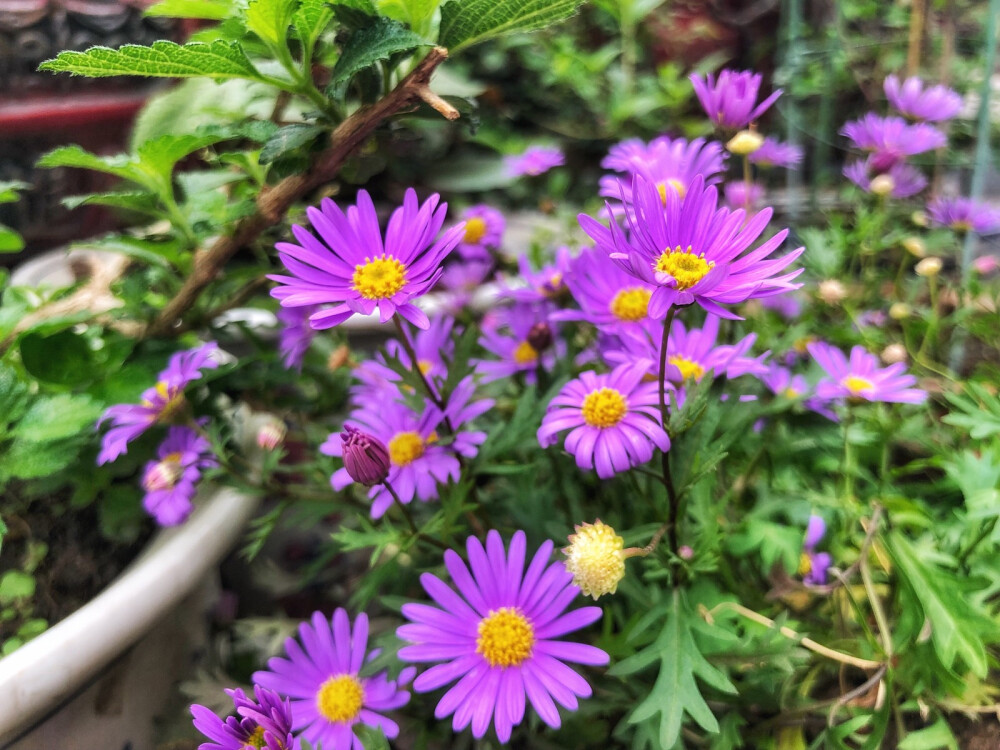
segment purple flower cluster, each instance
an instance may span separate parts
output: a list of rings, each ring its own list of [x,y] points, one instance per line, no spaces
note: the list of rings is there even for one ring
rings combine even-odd
[[[759,118],[780,97],[782,90],[778,89],[761,102],[757,103],[762,76],[751,71],[736,71],[725,69],[719,73],[717,78],[711,74],[702,77],[696,74],[690,76],[695,93],[709,119],[719,127],[734,130],[746,127]]]
[[[260,748],[264,750],[292,750],[294,743],[291,733],[291,706],[287,699],[282,700],[277,693],[255,684],[254,698],[250,698],[240,689],[227,689],[226,693],[232,698],[236,715],[223,720],[205,706],[195,704],[190,707],[194,727],[211,741],[199,745],[199,750],[246,750],[250,748]]]

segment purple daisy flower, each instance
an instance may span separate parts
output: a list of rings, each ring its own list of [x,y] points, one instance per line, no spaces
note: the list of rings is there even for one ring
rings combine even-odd
[[[809,387],[805,377],[801,375],[794,375],[786,368],[776,365],[771,365],[761,378],[762,382],[775,394],[791,400],[799,399],[808,393]]]
[[[352,731],[353,725],[360,722],[371,727],[380,728],[387,738],[394,739],[399,733],[398,724],[383,714],[408,704],[411,694],[398,686],[408,683],[416,670],[404,669],[398,680],[390,680],[385,671],[366,677],[359,674],[366,662],[377,656],[377,650],[367,654],[369,629],[367,615],[363,613],[356,617],[353,627],[345,610],[339,607],[329,621],[321,612],[315,612],[310,623],[304,622],[299,625],[300,643],[290,636],[285,643],[287,658],[273,657],[268,662],[268,670],[254,673],[254,681],[289,697],[294,728],[300,737],[325,750],[365,750],[361,741]]]
[[[689,77],[699,100],[709,119],[718,126],[729,129],[741,129],[758,119],[781,95],[782,89],[776,90],[760,104],[756,104],[762,76],[751,71],[736,71],[725,69],[718,74],[718,80],[711,74],[707,74],[704,79],[696,73]]]
[[[743,180],[725,183],[723,190],[725,203],[732,210],[742,209],[748,211],[759,205],[764,197],[764,187],[757,183],[752,183],[748,186]]]
[[[499,248],[505,227],[505,219],[501,212],[487,205],[479,204],[466,208],[461,215],[464,222],[464,234],[457,247],[458,251],[462,258],[468,261],[491,262],[492,258],[491,250]]]
[[[881,190],[888,186],[888,195],[896,200],[911,197],[925,188],[927,184],[927,179],[919,170],[904,162],[897,162],[885,172],[873,176],[882,179]],[[871,158],[863,161],[859,160],[847,165],[843,169],[844,176],[867,192],[873,192],[872,182],[873,181]]]
[[[301,226],[293,225],[292,231],[299,244],[283,242],[276,245],[281,261],[292,276],[272,275],[267,277],[281,285],[270,292],[285,307],[329,304],[333,306],[311,314],[310,324],[318,330],[337,326],[355,314],[370,315],[377,309],[384,324],[396,313],[420,328],[428,327],[428,317],[411,302],[432,288],[442,274],[441,262],[463,238],[463,223],[451,228],[435,241],[444,222],[447,207],[436,193],[420,205],[415,190],[408,188],[402,205],[392,213],[387,226],[384,243],[374,205],[367,191],[359,190],[356,205],[348,207],[346,213],[329,198],[322,200],[321,208],[307,207],[307,217],[320,239]]]
[[[884,91],[892,107],[905,116],[912,119],[933,122],[944,121],[955,117],[962,108],[962,98],[956,91],[942,85],[936,85],[926,88],[921,78],[911,77],[901,83],[896,75],[889,75],[884,82]]]
[[[943,132],[932,126],[923,123],[909,124],[901,117],[882,117],[874,113],[868,113],[861,119],[845,124],[841,130],[841,134],[850,139],[857,148],[871,153],[870,160],[870,168],[879,173],[887,171],[907,157],[943,147],[947,139]]]
[[[550,316],[554,320],[585,320],[600,328],[604,328],[611,332],[622,326],[628,326],[647,319],[648,304],[655,286],[638,280],[627,273],[604,252],[593,248],[586,248],[573,260],[565,282],[581,310],[561,310]]]
[[[955,231],[964,232],[973,231],[980,234],[991,234],[1000,230],[1000,210],[968,198],[937,198],[928,204],[927,209],[929,217],[934,223],[948,227]]]
[[[665,207],[656,186],[640,177],[635,177],[634,190],[636,201],[626,214],[629,235],[614,221],[609,228],[586,214],[579,215],[580,225],[600,249],[604,250],[627,271],[644,282],[656,285],[648,308],[652,319],[662,319],[672,305],[684,306],[696,302],[710,313],[733,319],[741,319],[721,306],[742,302],[748,299],[783,293],[802,286],[791,282],[803,269],[776,276],[801,254],[805,248],[799,248],[777,259],[767,259],[785,240],[789,230],[782,230],[749,253],[739,257],[763,232],[773,212],[769,207],[747,219],[744,211],[717,207],[718,195],[715,187],[706,187],[700,176],[695,179],[683,200],[669,190]]]
[[[120,404],[109,407],[98,421],[98,426],[109,420],[113,424],[102,439],[102,447],[96,463],[100,465],[116,460],[120,455],[127,453],[128,444],[156,423],[167,422],[185,406],[184,389],[191,381],[201,378],[201,370],[218,368],[218,363],[213,357],[218,348],[216,342],[210,342],[194,349],[175,353],[169,360],[166,368],[159,373],[156,384],[142,393],[139,404]]]
[[[277,317],[282,326],[279,338],[279,349],[285,369],[294,369],[300,371],[306,353],[316,333],[309,323],[309,317],[320,309],[317,305],[291,308],[279,307]]]
[[[649,371],[649,362],[641,360],[633,364],[619,365],[611,373],[599,374],[589,370],[568,383],[550,403],[537,434],[538,440],[544,448],[557,442],[557,433],[570,429],[564,448],[575,455],[577,466],[585,470],[595,469],[602,480],[647,462],[652,458],[654,446],[665,452],[670,449],[670,440],[662,426],[658,403],[658,383],[643,380]]]
[[[761,167],[770,168],[776,167],[781,168],[796,169],[803,158],[803,152],[801,148],[795,145],[782,143],[767,136],[759,148],[748,156],[750,162]]]
[[[800,559],[799,574],[803,576],[803,582],[808,585],[825,585],[827,578],[827,572],[832,563],[832,558],[827,552],[816,553],[815,549],[822,540],[826,532],[826,523],[820,516],[810,515],[803,543],[803,551]]]
[[[855,346],[851,351],[849,361],[839,349],[823,342],[811,342],[807,346],[809,352],[814,359],[826,372],[830,379],[821,380],[816,387],[816,395],[822,399],[833,400],[911,403],[916,404],[923,403],[928,396],[925,391],[909,387],[916,383],[916,377],[905,373],[905,364],[900,362],[881,369],[878,357],[868,352],[862,346]]]
[[[530,305],[517,304],[498,310],[499,325],[492,327],[482,326],[483,334],[479,341],[480,346],[500,360],[475,360],[476,371],[482,376],[482,382],[486,383],[520,374],[524,375],[525,381],[530,384],[536,382],[538,366],[549,372],[554,368],[557,359],[565,354],[565,342],[554,336],[544,311]],[[542,325],[549,326],[549,346],[539,350],[533,333]]]
[[[508,177],[537,176],[564,164],[565,158],[561,151],[555,148],[540,146],[530,146],[522,154],[509,156],[504,159],[505,170]]]
[[[585,607],[566,613],[566,607],[581,594],[562,562],[549,563],[554,544],[545,540],[525,570],[526,542],[524,531],[516,531],[506,553],[499,532],[491,530],[485,547],[473,536],[467,540],[469,568],[453,550],[445,551],[444,563],[459,592],[428,572],[421,575],[421,584],[439,607],[418,603],[403,604],[402,613],[411,622],[396,629],[399,638],[412,644],[399,649],[399,659],[410,662],[440,662],[417,677],[413,688],[420,693],[436,690],[458,680],[440,699],[434,714],[438,720],[453,714],[452,729],[460,731],[470,724],[474,738],[483,738],[492,721],[501,744],[510,740],[512,729],[523,721],[527,701],[549,727],[559,728],[560,718],[556,703],[571,711],[578,708],[578,699],[591,696],[590,684],[563,662],[596,666],[608,664],[608,654],[594,646],[555,639],[591,624],[601,617],[600,607]]]
[[[725,168],[726,153],[720,144],[699,138],[689,142],[682,138],[674,139],[662,136],[646,144],[636,139],[625,141],[612,147],[607,157],[601,162],[603,167],[626,173],[627,177],[623,178],[612,175],[603,176],[600,181],[600,195],[627,203],[632,203],[632,176],[639,175],[656,184],[665,204],[665,192],[669,189],[683,197],[696,176],[701,174],[706,184],[713,184],[719,181]]]
[[[203,470],[217,466],[209,441],[188,426],[171,426],[157,452],[159,460],[147,462],[140,485],[146,492],[142,505],[160,526],[173,526],[185,521],[193,509],[192,502]]]
[[[205,706],[194,704],[190,707],[194,727],[212,742],[201,743],[198,750],[246,750],[250,748],[260,748],[264,750],[290,750],[294,747],[291,732],[291,710],[289,701],[281,699],[276,692],[254,685],[254,696],[257,701],[246,696],[242,689],[227,689],[226,693],[232,698],[237,715],[223,720]]]
[[[518,257],[518,267],[517,286],[510,285],[506,280],[502,281],[501,295],[525,304],[533,304],[540,303],[547,308],[551,302],[569,292],[565,280],[570,271],[572,262],[572,255],[568,247],[562,246],[555,251],[554,261],[535,271],[528,256],[523,254]]]

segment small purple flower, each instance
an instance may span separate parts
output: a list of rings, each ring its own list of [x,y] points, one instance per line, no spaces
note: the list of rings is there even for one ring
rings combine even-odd
[[[128,444],[154,424],[168,422],[185,407],[184,388],[192,381],[201,378],[201,370],[218,368],[218,363],[213,357],[218,348],[216,342],[209,342],[197,348],[172,355],[165,369],[159,373],[155,386],[144,391],[139,404],[120,404],[109,407],[98,421],[98,426],[109,420],[113,424],[103,438],[97,464],[101,465],[113,461],[127,452]]]
[[[530,146],[522,154],[506,157],[504,161],[507,177],[537,176],[564,164],[565,158],[561,151],[555,148],[540,146]]]
[[[816,395],[822,399],[833,400],[912,403],[916,404],[923,403],[928,396],[925,391],[909,387],[916,383],[916,377],[905,373],[905,363],[896,363],[881,369],[878,357],[868,352],[862,346],[855,346],[851,351],[849,361],[839,349],[823,342],[811,342],[807,346],[809,352],[815,360],[826,372],[829,378],[820,381],[816,388]]]
[[[781,168],[796,169],[803,158],[803,150],[796,145],[783,143],[769,137],[764,139],[763,144],[748,157],[750,162],[761,167],[769,168],[776,167]]]
[[[764,188],[759,184],[750,182],[749,189],[745,181],[739,180],[726,183],[723,188],[725,204],[732,210],[742,209],[748,211],[761,204],[764,196]]]
[[[388,451],[381,441],[369,434],[345,424],[344,430],[340,435],[342,443],[342,455],[346,472],[355,481],[369,487],[383,483],[388,476],[390,468],[390,459]]]
[[[794,375],[786,368],[772,364],[765,375],[761,379],[768,388],[776,395],[795,401],[801,400],[804,407],[832,421],[839,421],[836,415],[829,407],[829,402],[814,395],[810,396],[811,388],[803,375]]]
[[[411,622],[396,629],[399,638],[410,643],[399,651],[399,659],[410,662],[441,662],[418,676],[412,685],[417,692],[431,692],[458,680],[441,698],[434,713],[438,719],[454,714],[452,729],[460,731],[470,724],[474,738],[484,737],[492,721],[501,744],[509,742],[513,728],[523,722],[528,701],[548,727],[559,728],[561,722],[556,703],[571,711],[578,709],[578,699],[591,696],[590,684],[563,662],[597,666],[608,664],[608,654],[587,644],[556,640],[601,618],[601,609],[593,605],[566,612],[566,608],[581,594],[562,562],[549,563],[554,546],[551,541],[543,542],[525,571],[526,543],[524,531],[516,531],[506,552],[498,531],[490,530],[485,547],[474,536],[467,539],[468,567],[455,551],[445,551],[444,562],[458,592],[429,572],[421,575],[421,584],[438,606],[416,603],[403,604],[402,613]]]
[[[1000,210],[968,198],[937,198],[927,205],[928,216],[934,223],[948,227],[957,232],[968,232],[973,231],[980,234],[990,234],[1000,231]]]
[[[495,328],[484,328],[479,343],[485,350],[500,359],[475,360],[476,370],[482,377],[482,382],[487,383],[521,373],[529,384],[536,382],[539,365],[546,371],[551,371],[557,359],[565,353],[565,342],[554,336],[554,345],[543,352],[536,349],[529,340],[532,329],[538,322],[546,322],[546,316],[532,306],[518,304],[511,307],[501,308],[498,315],[500,325]]]
[[[625,215],[628,233],[614,221],[609,228],[586,214],[579,215],[580,225],[600,249],[606,252],[633,276],[656,287],[649,304],[649,317],[662,320],[671,306],[685,306],[696,302],[708,312],[730,319],[740,319],[721,305],[739,303],[749,299],[783,293],[802,286],[791,282],[803,269],[776,276],[804,251],[802,247],[776,259],[767,259],[785,240],[789,230],[782,230],[752,251],[740,257],[762,233],[770,220],[772,210],[767,208],[747,219],[744,211],[717,207],[718,195],[715,187],[706,187],[700,175],[692,184],[683,200],[669,190],[665,207],[655,185],[636,176],[633,190],[636,200]]]
[[[232,698],[237,715],[223,720],[205,706],[194,704],[190,707],[194,728],[211,741],[199,744],[199,750],[246,750],[254,748],[265,750],[293,750],[293,739],[291,733],[291,708],[288,699],[282,700],[277,693],[255,684],[254,693],[256,701],[246,696],[242,689],[227,689],[226,693]]]
[[[1000,270],[1000,257],[993,255],[982,255],[973,260],[972,265],[977,274],[984,276],[989,276]]]
[[[895,199],[902,199],[910,197],[924,189],[927,184],[927,179],[919,170],[904,162],[899,162],[890,167],[888,171],[873,175],[871,159],[855,161],[843,168],[843,175],[866,192],[875,192],[872,182],[874,178],[881,180],[881,185],[876,185],[880,190],[888,187],[888,195]]]
[[[539,303],[547,308],[550,303],[568,292],[565,280],[571,268],[572,256],[568,247],[559,247],[555,252],[554,260],[535,271],[527,255],[523,254],[518,257],[519,275],[516,280],[521,283],[514,287],[504,282],[501,294],[520,303],[531,304]]]
[[[781,95],[782,89],[777,90],[757,106],[756,104],[762,76],[751,71],[736,71],[725,69],[719,73],[717,81],[712,74],[707,74],[704,79],[695,73],[690,76],[696,95],[710,120],[718,126],[729,129],[742,129],[759,118]]]
[[[160,526],[173,526],[185,521],[193,509],[192,502],[203,470],[217,466],[209,441],[187,426],[172,426],[157,452],[159,460],[147,462],[140,485],[146,492],[142,505]]]
[[[825,585],[827,578],[827,572],[832,562],[831,556],[825,552],[815,552],[815,548],[819,545],[826,533],[826,523],[820,516],[810,515],[803,543],[803,551],[800,559],[799,574],[803,576],[803,582],[807,585]]]
[[[862,119],[845,124],[840,132],[854,143],[857,148],[871,153],[870,160],[870,168],[879,173],[887,171],[907,157],[946,146],[946,137],[943,132],[932,126],[923,123],[909,124],[900,117],[882,117],[874,113],[868,113]]]
[[[925,89],[923,80],[912,76],[901,83],[896,75],[889,75],[884,82],[884,91],[894,109],[910,119],[935,122],[948,120],[956,116],[962,108],[962,98],[957,92],[942,85],[935,85]]]
[[[658,385],[654,382],[643,382],[650,364],[641,360],[637,363],[621,365],[608,374],[598,374],[592,371],[583,372],[578,379],[569,382],[550,403],[537,434],[540,445],[547,447],[555,443],[559,432],[570,430],[565,441],[565,449],[575,455],[577,466],[585,470],[596,469],[598,476],[604,479],[647,462],[652,458],[654,446],[665,452],[670,448],[670,441],[661,424],[658,403]]]
[[[648,304],[655,287],[638,279],[626,272],[603,251],[587,247],[572,262],[565,281],[575,301],[580,306],[580,310],[565,310],[554,313],[551,318],[555,320],[585,320],[600,328],[612,333],[620,327],[633,325],[648,318]]]
[[[448,204],[440,204],[436,193],[421,205],[412,187],[406,191],[403,205],[392,213],[386,229],[384,242],[374,205],[367,191],[359,190],[356,205],[348,207],[346,213],[329,198],[322,200],[321,208],[307,207],[307,215],[320,240],[302,226],[294,225],[291,230],[299,244],[281,242],[276,245],[281,261],[291,275],[271,275],[267,277],[281,284],[270,293],[286,307],[333,305],[310,315],[312,328],[319,330],[337,326],[355,314],[370,315],[377,309],[384,324],[396,313],[422,329],[429,325],[428,317],[412,302],[435,285],[442,273],[441,263],[461,240],[464,232],[463,223],[451,228],[435,241],[444,222]]]
[[[285,368],[300,371],[306,353],[316,333],[309,323],[310,316],[320,310],[319,306],[291,307],[279,307],[277,317],[282,326],[279,338],[279,348]]]
[[[410,342],[417,357],[416,366],[436,393],[439,385],[438,380],[446,379],[448,368],[445,359],[452,356],[454,349],[452,334],[454,327],[454,319],[445,315],[439,315],[431,319],[428,329],[418,331],[414,337],[404,325],[404,334]],[[377,399],[387,395],[392,398],[399,398],[398,384],[402,377],[388,366],[385,355],[380,352],[373,359],[365,361],[353,373],[362,383],[352,389],[352,393],[358,400]],[[399,360],[400,364],[408,370],[412,370],[414,366],[406,349],[399,341],[393,339],[386,343],[385,349],[388,356]],[[379,394],[369,397],[371,391],[387,390],[388,394]]]
[[[802,305],[799,299],[793,294],[783,294],[762,298],[760,301],[761,306],[765,308],[776,312],[787,320],[792,320],[796,319],[801,315],[802,309]]]
[[[479,204],[466,208],[461,215],[464,222],[464,234],[457,247],[459,255],[466,261],[483,262],[492,262],[492,256],[491,251],[499,248],[505,227],[505,219],[501,212],[487,205]]]
[[[384,713],[400,708],[409,702],[410,694],[398,686],[408,683],[415,669],[404,669],[398,680],[390,680],[385,670],[372,676],[362,676],[360,672],[366,662],[377,656],[377,651],[367,652],[369,628],[367,615],[359,613],[352,628],[347,612],[339,607],[329,620],[320,612],[314,612],[311,622],[302,622],[299,627],[300,644],[294,637],[285,641],[286,658],[273,656],[268,662],[268,671],[254,672],[253,679],[260,684],[290,697],[293,726],[299,737],[308,741],[315,747],[333,750],[365,750],[362,742],[351,730],[359,722],[382,731],[389,740],[398,736],[399,726]]]

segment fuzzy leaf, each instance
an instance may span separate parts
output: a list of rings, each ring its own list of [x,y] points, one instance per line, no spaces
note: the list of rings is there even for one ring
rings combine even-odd
[[[575,12],[582,0],[450,0],[441,9],[439,44],[454,52],[462,48],[506,34],[538,30],[563,20]]]
[[[282,41],[287,33],[291,18],[295,0],[250,0],[247,8],[245,17],[247,28],[270,45],[277,45]]]
[[[416,34],[395,21],[387,18],[378,18],[374,23],[355,32],[344,46],[341,55],[333,69],[328,90],[333,90],[344,84],[357,73],[379,61],[387,59],[395,54],[410,51],[429,44]]]
[[[151,46],[125,45],[116,50],[106,47],[94,47],[84,51],[64,51],[55,58],[41,63],[39,70],[68,73],[90,77],[135,76],[184,78],[193,77],[206,77],[219,80],[235,78],[263,80],[249,60],[240,45],[234,42],[219,40],[208,43],[193,42],[183,45],[161,40]]]
[[[28,412],[17,425],[14,431],[17,438],[35,442],[47,442],[63,439],[76,435],[93,424],[102,411],[101,406],[86,396],[77,396],[69,394],[60,394],[36,400]]]
[[[292,22],[300,39],[310,49],[329,24],[333,17],[333,12],[326,0],[303,0],[292,16]]]
[[[155,17],[183,18],[205,20],[219,21],[228,17],[233,11],[234,0],[162,0],[146,10],[145,15]]]
[[[259,158],[260,164],[270,164],[290,152],[312,142],[325,130],[321,127],[300,123],[296,123],[283,127],[275,132],[262,147]]]

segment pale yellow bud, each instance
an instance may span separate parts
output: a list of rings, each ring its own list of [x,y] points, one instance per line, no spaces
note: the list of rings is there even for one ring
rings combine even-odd
[[[933,277],[939,274],[943,266],[943,262],[939,257],[927,257],[922,260],[916,265],[915,270],[917,275],[925,277]]]
[[[818,298],[826,304],[833,305],[837,304],[845,299],[847,295],[847,290],[841,281],[834,279],[828,279],[820,282],[818,289]]]
[[[925,212],[920,210],[914,211],[911,215],[911,220],[913,224],[919,227],[928,227],[928,218]]]
[[[568,537],[570,544],[561,550],[566,557],[565,567],[573,576],[573,581],[581,590],[584,595],[597,599],[604,594],[614,593],[625,574],[625,564],[623,554],[623,538],[615,533],[614,529],[597,519],[594,524],[585,523],[574,527],[576,532]]]
[[[926,246],[921,238],[914,236],[908,236],[901,241],[903,248],[912,255],[918,258],[924,258],[926,255]]]
[[[741,156],[747,156],[755,152],[763,145],[764,139],[761,135],[754,131],[750,130],[742,130],[732,137],[726,145],[727,150],[736,155]]]
[[[905,346],[899,343],[894,343],[889,345],[882,351],[881,356],[882,360],[887,364],[893,364],[907,361],[907,352]]]
[[[895,183],[892,177],[887,174],[880,174],[872,179],[870,183],[870,191],[874,194],[881,197],[886,197],[890,195],[895,188]]]
[[[912,311],[909,304],[902,302],[897,302],[892,304],[888,312],[889,316],[894,320],[903,320],[909,317]]]

